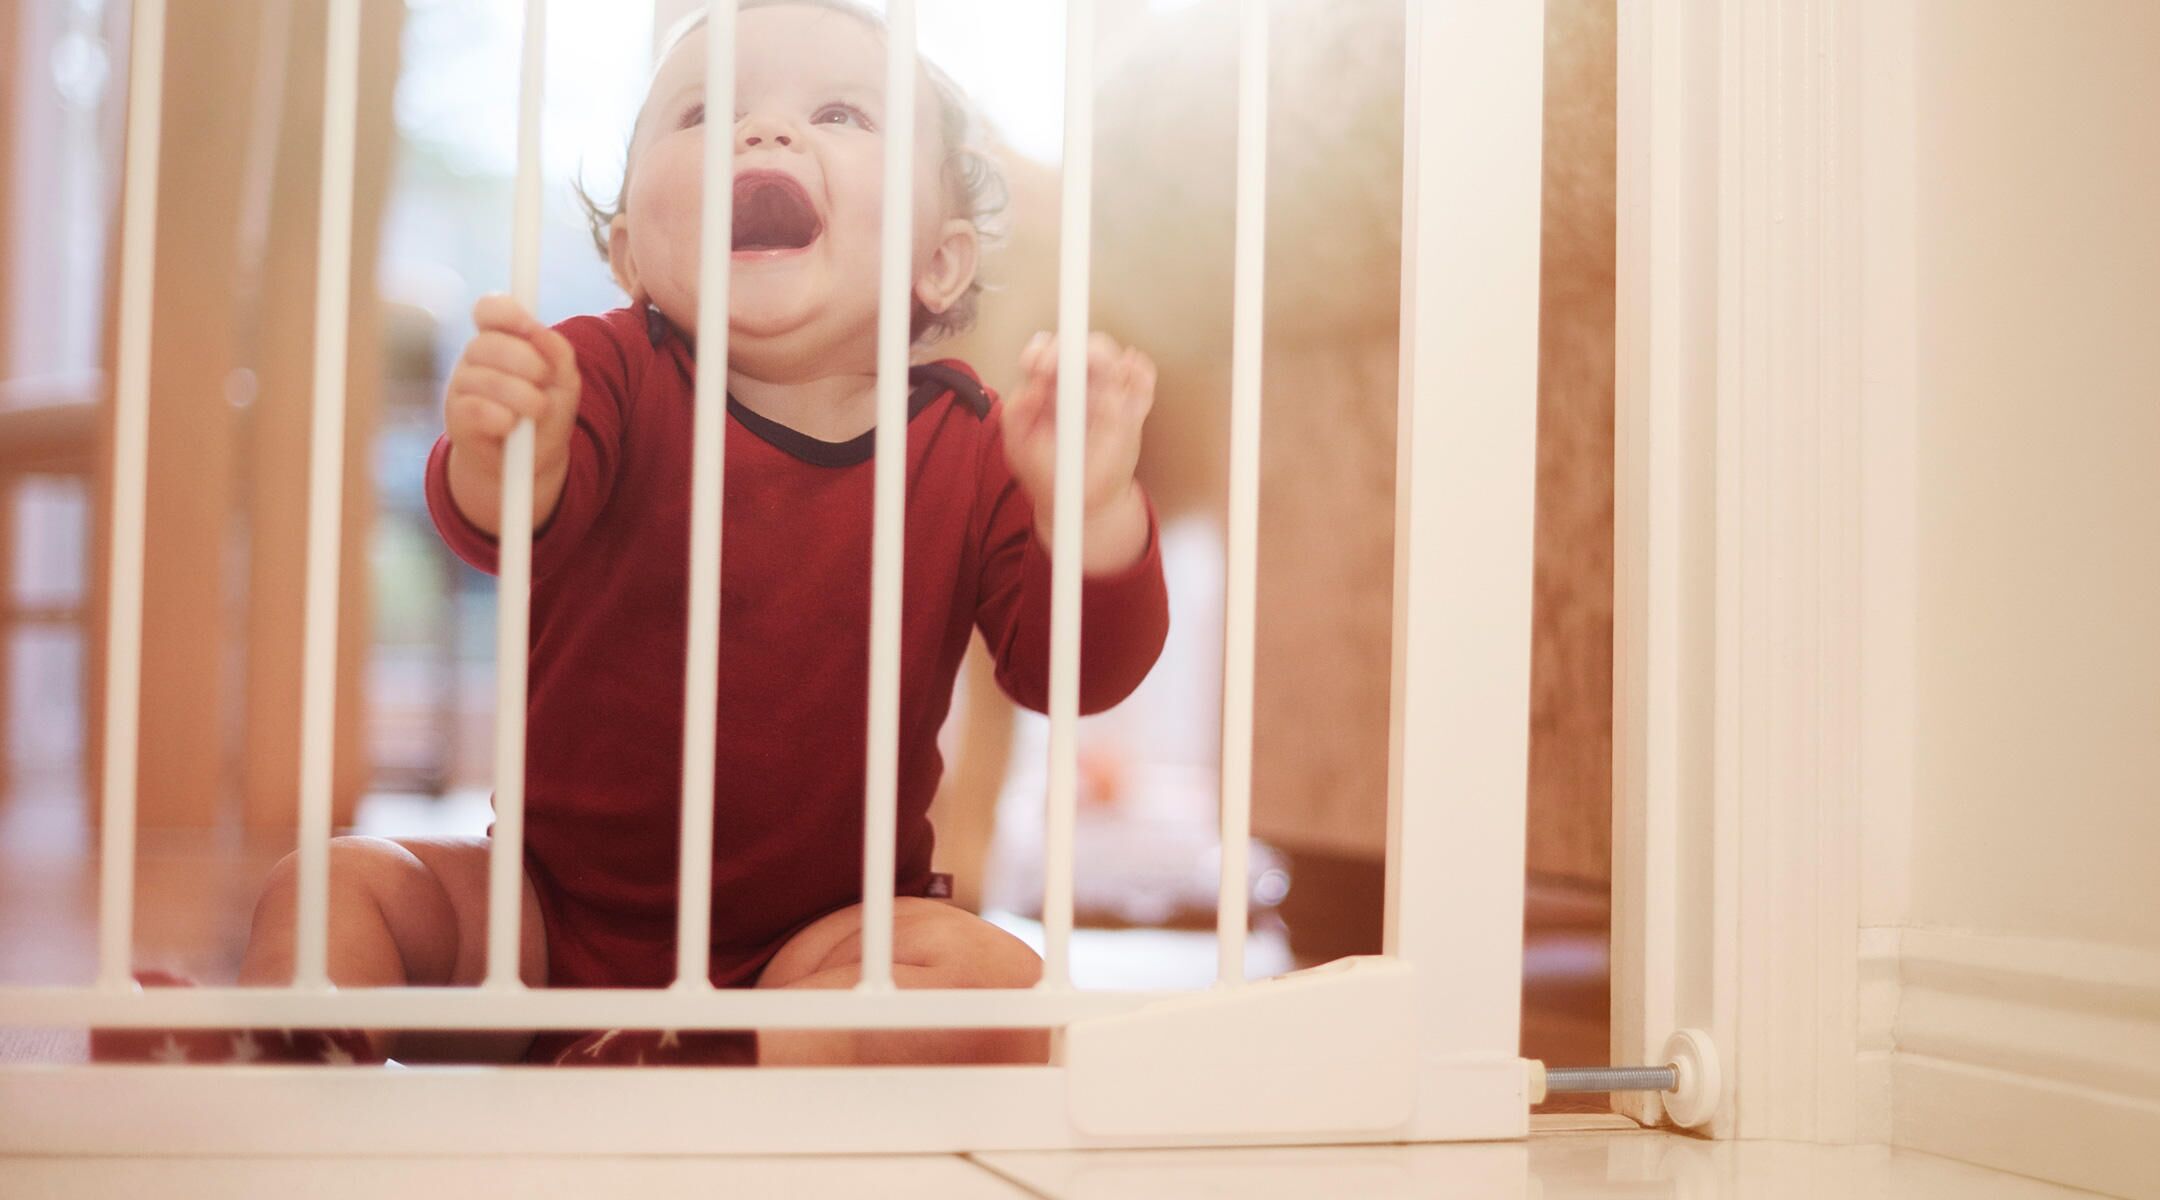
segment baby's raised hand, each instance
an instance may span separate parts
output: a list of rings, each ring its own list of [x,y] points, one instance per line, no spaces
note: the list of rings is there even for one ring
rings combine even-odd
[[[1154,400],[1155,366],[1146,355],[1097,332],[1088,339],[1083,507],[1085,512],[1083,566],[1090,573],[1113,571],[1136,560],[1146,548],[1147,514],[1134,480],[1144,422]],[[1034,503],[1039,534],[1047,545],[1052,541],[1053,520],[1058,358],[1056,337],[1039,332],[1023,350],[1019,360],[1025,379],[1003,407],[1003,433],[1008,462]]]
[[[499,294],[483,297],[472,311],[477,331],[451,372],[445,406],[445,427],[452,446],[449,468],[453,496],[469,520],[491,533],[497,530],[505,442],[520,419],[531,418],[535,424],[535,470],[534,519],[537,524],[551,515],[567,472],[568,444],[579,402],[581,382],[572,346],[562,335],[540,323],[513,298]]]

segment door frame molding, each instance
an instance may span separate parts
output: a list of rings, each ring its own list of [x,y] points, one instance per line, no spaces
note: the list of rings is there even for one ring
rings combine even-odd
[[[1862,217],[1891,193],[1868,171],[1873,134],[1859,118],[1881,61],[1877,54],[1906,3],[1874,11],[1857,0],[1647,0],[1621,8],[1618,185],[1615,584],[1613,1053],[1617,1062],[1654,1062],[1672,1028],[1708,1029],[1725,1057],[1731,1086],[1708,1130],[1715,1136],[1844,1142],[1888,1133],[1861,1103],[1859,985],[1863,816],[1909,802],[1909,724],[1910,589],[1867,574],[1911,544],[1911,521],[1867,529],[1881,513],[1910,513],[1913,460],[1882,427],[1911,412],[1910,379],[1880,378],[1870,314],[1892,318],[1886,345],[1909,345],[1910,306],[1883,305],[1898,272],[1876,272]],[[1654,1094],[1617,1098],[1615,1108],[1646,1123],[1663,1116]]]

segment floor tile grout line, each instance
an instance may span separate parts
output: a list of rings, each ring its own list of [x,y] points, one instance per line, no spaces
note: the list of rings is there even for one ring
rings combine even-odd
[[[1037,1200],[1059,1200],[1051,1193],[1042,1191],[1020,1178],[985,1161],[976,1153],[962,1153],[958,1157],[974,1166],[1020,1190],[1024,1194]]]

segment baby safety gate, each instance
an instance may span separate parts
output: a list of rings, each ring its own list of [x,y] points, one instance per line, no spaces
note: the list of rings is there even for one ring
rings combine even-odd
[[[330,0],[312,449],[296,980],[287,988],[138,989],[130,975],[150,324],[165,2],[135,2],[123,214],[98,973],[91,987],[0,987],[0,1026],[491,1028],[1056,1028],[1050,1065],[983,1067],[339,1070],[305,1067],[122,1065],[0,1067],[0,1153],[805,1153],[1488,1139],[1522,1136],[1541,1073],[1518,1055],[1532,538],[1543,36],[1541,4],[1408,0],[1395,612],[1384,952],[1251,983],[1244,980],[1260,413],[1268,4],[1242,5],[1218,982],[1198,992],[1076,990],[1070,982],[1078,651],[1080,464],[1089,278],[1092,2],[1068,2],[1044,980],[1029,990],[897,990],[891,981],[903,457],[891,450],[905,427],[911,158],[905,138],[886,142],[862,983],[852,990],[721,990],[706,981],[707,906],[679,905],[679,983],[663,990],[528,990],[517,970],[533,440],[529,422],[511,439],[503,506],[495,833],[486,981],[473,988],[333,989],[326,973],[336,586],[360,2]],[[709,369],[697,379],[681,884],[685,896],[709,895],[712,816],[724,373]],[[513,293],[530,309],[537,289],[542,0],[527,0]],[[916,0],[889,0],[890,127],[913,127]],[[735,0],[716,0],[707,25],[710,111],[732,111]],[[731,226],[730,123],[706,122],[705,228]],[[701,306],[699,346],[725,347],[725,302]],[[730,255],[705,252],[705,296],[725,296]]]

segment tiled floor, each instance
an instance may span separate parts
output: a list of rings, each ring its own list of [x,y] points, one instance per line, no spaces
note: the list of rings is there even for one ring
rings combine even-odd
[[[97,1196],[340,1197],[489,1195],[529,1197],[672,1196],[824,1197],[962,1200],[1034,1197],[1056,1200],[1176,1200],[1188,1197],[1307,1200],[1461,1197],[1471,1200],[1599,1200],[1850,1197],[1869,1200],[2046,1200],[2091,1195],[1930,1156],[1878,1147],[1829,1147],[1773,1143],[1715,1143],[1652,1132],[1536,1133],[1525,1143],[1463,1145],[1117,1152],[1077,1152],[862,1158],[486,1160],[482,1159],[332,1160],[0,1159],[0,1195],[22,1199]]]
[[[1246,1200],[1334,1197],[1454,1197],[1589,1200],[1659,1197],[1692,1200],[1720,1197],[1876,1200],[2044,1200],[2091,1195],[1935,1157],[1880,1147],[1841,1147],[1770,1143],[1713,1143],[1671,1134],[1640,1131],[1628,1133],[1539,1134],[1524,1143],[1261,1150],[983,1155],[975,1161],[1028,1189],[1020,1194],[1068,1200],[1153,1197],[1236,1197]]]

